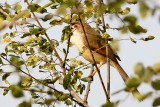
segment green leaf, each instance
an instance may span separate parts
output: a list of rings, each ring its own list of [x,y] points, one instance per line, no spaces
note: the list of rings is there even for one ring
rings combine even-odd
[[[3,39],[9,36],[9,33],[5,33],[3,36]]]
[[[11,73],[10,71],[9,73],[5,73],[2,77],[2,79],[3,81],[7,79],[7,77],[9,77]]]
[[[112,40],[111,42],[111,46],[114,51],[117,52],[121,49],[120,48],[119,41],[115,40]]]
[[[65,101],[66,106],[67,105],[72,105],[72,101],[68,99]]]
[[[17,85],[12,85],[8,88],[10,88],[12,94],[15,98],[19,98],[23,96],[23,91],[22,87],[21,87]]]
[[[139,25],[130,24],[128,27],[130,31],[131,32],[135,34],[144,33],[148,32],[147,31],[147,30],[143,28]]]
[[[8,95],[9,89],[7,88],[5,89],[4,90],[3,95],[5,96],[7,93]]]
[[[54,91],[53,94],[57,99],[58,100],[60,96],[64,95],[63,94],[63,92]]]
[[[153,80],[151,84],[152,86],[155,90],[160,90],[160,80],[155,80],[154,82]]]
[[[49,8],[53,9],[57,9],[57,6],[59,5],[53,5]]]
[[[137,18],[135,16],[131,15],[127,16],[124,18],[124,21],[129,22],[131,24],[135,24],[137,22]]]
[[[50,79],[45,79],[44,81],[43,79],[43,84],[48,85],[48,84],[52,84],[52,80]]]
[[[81,78],[83,74],[83,72],[81,71],[76,71],[74,72],[77,78]]]
[[[149,6],[145,1],[141,1],[139,4],[139,12],[142,18],[146,18],[147,15],[149,11],[150,7]]]
[[[34,94],[34,89],[31,91],[31,95],[33,99],[36,99],[40,97],[40,96],[35,93]],[[50,95],[50,94],[49,93],[49,95]]]
[[[71,79],[71,74],[67,74],[66,76],[65,74],[63,81],[63,85],[64,89],[68,89],[70,87]]]
[[[23,34],[24,35],[20,37],[23,38],[24,38],[28,36],[31,36],[31,33],[27,32],[26,32]]]
[[[112,37],[107,33],[106,32],[102,34],[102,38],[107,39],[110,37]]]
[[[3,62],[1,58],[0,59],[0,64],[3,64]]]
[[[1,53],[0,56],[7,56],[6,53]]]
[[[21,78],[22,82],[22,86],[26,88],[29,88],[32,84],[33,81],[31,77],[29,76],[25,76],[21,77],[22,79]]]
[[[160,73],[160,63],[157,63],[153,65],[152,68],[155,73]]]
[[[22,9],[22,6],[18,3],[16,3],[14,7],[15,10],[18,11]]]
[[[141,96],[138,92],[137,95],[133,95],[140,101],[143,101],[144,100],[152,95],[152,92],[148,92],[146,93],[142,95]]]
[[[27,59],[26,64],[27,62],[27,66],[31,66],[34,67],[37,63],[39,60],[39,56],[31,56]]]
[[[71,15],[70,14],[66,14],[63,18],[63,20],[62,18],[63,22],[68,23],[70,23],[71,17]],[[72,20],[73,20],[73,19],[72,18]]]
[[[53,95],[53,91],[50,90],[48,91],[47,92],[48,95]]]
[[[153,74],[153,70],[149,67],[147,67],[147,69],[146,67],[143,75],[140,79],[141,81],[146,82],[146,83],[151,81]]]
[[[128,7],[126,8],[124,8],[126,9],[122,11],[121,14],[124,15],[125,15],[129,14],[130,10],[130,8]]]
[[[136,75],[137,76],[140,78],[144,75],[144,67],[142,63],[137,63],[134,67],[134,72]]]
[[[93,79],[90,77],[87,77],[80,79],[85,82],[89,82]]]
[[[31,12],[28,10],[20,10],[25,14],[21,17],[24,18],[31,18]],[[28,22],[24,19],[22,19],[22,23],[21,24],[22,24],[25,23],[23,24],[28,24]]]
[[[78,87],[76,83],[75,83],[71,85],[73,86],[72,87],[78,92],[79,91]]]
[[[35,28],[31,27],[29,30],[31,34],[38,36],[39,34],[43,34],[42,35],[46,33],[46,29],[44,28]]]
[[[149,37],[144,38],[144,42],[145,41],[153,40],[155,37],[151,35],[147,36]]]
[[[65,51],[67,50],[63,48],[63,53],[66,54],[67,52]]]
[[[102,105],[101,107],[115,107],[114,103],[110,102],[106,102],[108,103]]]
[[[41,5],[30,3],[28,7],[31,11],[32,12],[38,11],[36,10],[41,7],[39,6]]]
[[[3,73],[4,72],[3,69],[0,69],[0,73]]]
[[[22,102],[17,106],[20,107],[32,107],[31,102],[28,102],[24,101]]]
[[[138,0],[125,0],[127,3],[132,4],[136,4]]]
[[[62,20],[58,19],[55,19],[51,21],[50,24],[51,25],[53,26],[58,25],[62,25],[63,24]]]
[[[15,37],[17,33],[17,31],[12,32],[10,33],[10,37]]]
[[[120,0],[120,2],[112,1],[114,2],[110,2],[108,5],[107,12],[111,14],[113,13],[117,13],[122,11],[121,7],[122,3]],[[104,14],[105,11],[106,13],[106,8],[105,10],[106,6],[104,4],[105,7],[103,11],[98,11],[101,10],[101,6],[97,6],[96,11],[95,15],[96,13],[98,17],[99,17]]]
[[[85,89],[85,85],[83,84],[82,83],[80,90],[80,94],[82,94]]]
[[[29,52],[33,55],[34,53],[35,55],[35,52],[33,48],[30,48]]]
[[[136,88],[140,85],[140,81],[136,78],[134,77],[127,79],[125,83],[126,83],[127,88],[131,89],[132,88]]]
[[[62,31],[61,42],[66,41],[64,40],[68,40],[69,36],[71,33],[71,31],[70,26],[65,26]]]
[[[53,18],[53,15],[52,14],[48,14],[44,16],[45,17],[41,19],[44,21],[45,21],[49,20]]]
[[[25,63],[19,59],[19,56],[11,55],[10,54],[11,58],[10,57],[11,64],[12,64],[16,66],[18,68]]]
[[[43,80],[44,84],[54,84],[60,77],[61,76],[57,76],[52,79],[47,79]]]
[[[152,103],[153,107],[155,107],[160,106],[160,97],[159,97],[155,99],[154,98],[153,105]]]
[[[70,96],[67,94],[63,94],[63,95],[59,97],[60,102],[61,101],[64,101],[68,99]]]

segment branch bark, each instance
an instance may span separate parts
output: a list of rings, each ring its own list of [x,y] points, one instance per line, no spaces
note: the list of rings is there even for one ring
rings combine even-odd
[[[87,42],[88,48],[89,46],[89,50],[91,54],[91,56],[92,58],[97,71],[98,71],[98,73],[100,80],[101,83],[106,97],[107,101],[110,102],[110,100],[107,92],[103,81],[102,77],[100,73],[100,71],[97,66],[96,63],[95,59],[91,50],[87,36],[85,30],[81,19],[79,13],[78,16],[80,23],[82,27],[83,32],[85,36],[85,38]],[[78,9],[76,6],[77,10],[78,10]]]
[[[91,83],[92,80],[90,80],[87,85],[86,92],[84,96],[84,97],[83,101],[87,103],[87,101],[90,89]],[[93,65],[90,73],[91,75],[94,71],[93,67],[94,67]]]
[[[110,59],[107,57],[107,90],[109,98],[110,100]],[[109,49],[108,38],[106,38],[106,45],[107,43],[106,48],[106,56],[109,56],[108,53],[109,55]],[[103,14],[101,18],[102,18],[102,26],[105,33],[106,31],[106,27],[105,22]],[[100,7],[101,5],[102,7],[103,2],[104,4],[103,0],[99,0]]]

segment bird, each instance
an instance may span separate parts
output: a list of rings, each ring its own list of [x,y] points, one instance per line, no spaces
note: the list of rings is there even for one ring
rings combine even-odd
[[[99,32],[98,32],[89,25],[86,23],[82,23],[85,31],[84,33],[83,30],[82,26],[80,22],[76,21],[77,22],[72,22],[71,27],[73,31],[72,33],[73,33],[71,37],[71,43],[75,45],[77,45],[76,46],[81,54],[85,59],[93,64],[94,64],[94,61],[90,52],[91,51],[93,54],[96,64],[99,64],[98,68],[100,69],[101,66],[107,62],[106,48],[106,44],[105,39],[104,39],[100,36]],[[114,51],[113,50],[109,44],[109,48],[108,57],[111,61],[111,65],[115,67],[122,77],[125,82],[128,77],[128,76],[124,70],[123,69],[118,62],[120,59],[116,52]],[[88,40],[89,45],[88,46],[86,38],[85,37],[85,32]],[[90,51],[89,48],[89,47],[90,45]]]
[[[122,67],[121,66],[118,61],[120,61],[120,57],[117,54],[108,43],[107,55],[106,54],[106,43],[105,39],[100,36],[100,33],[93,28],[88,24],[84,22],[76,21],[71,23],[72,35],[70,39],[71,43],[76,46],[84,59],[85,59],[91,63],[94,64],[94,59],[97,65],[98,64],[99,64],[98,69],[107,62],[107,57],[110,59],[110,64],[118,71],[124,82],[129,78],[129,77]],[[140,94],[138,90],[136,89],[131,93],[133,94],[137,93]],[[97,71],[96,71],[90,76],[94,76]],[[92,56],[93,54],[93,58]]]

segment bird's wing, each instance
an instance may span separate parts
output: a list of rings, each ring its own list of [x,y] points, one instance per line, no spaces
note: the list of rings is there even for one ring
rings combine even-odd
[[[89,29],[93,31],[87,31],[92,33],[90,33],[90,34],[86,32],[88,39],[91,50],[96,52],[97,53],[98,53],[106,57],[107,57],[106,52],[106,45],[105,40],[101,37],[99,33],[93,29]],[[109,52],[108,50],[108,55],[109,59],[110,59],[115,62],[117,62],[117,59],[120,60],[119,56],[114,52],[110,45],[108,47]],[[86,41],[85,46],[87,46],[87,42]]]

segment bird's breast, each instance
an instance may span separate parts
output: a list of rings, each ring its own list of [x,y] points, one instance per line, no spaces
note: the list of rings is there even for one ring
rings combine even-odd
[[[83,34],[77,34],[79,33],[74,34],[73,32],[73,36],[71,37],[71,41],[75,46],[76,44],[76,46],[83,57],[87,60],[92,63],[94,63],[91,52],[90,51],[88,47],[84,45],[87,44],[83,42],[85,42],[85,38],[81,35]],[[94,58],[97,64],[98,63],[105,63],[106,62],[106,58],[104,56],[92,51],[93,53]]]
[[[81,35],[81,34],[74,32],[76,33],[73,33],[72,37],[71,35],[71,44],[72,42],[75,46],[76,44],[76,46],[81,53],[83,51],[83,47],[85,47],[84,40],[82,36]]]

